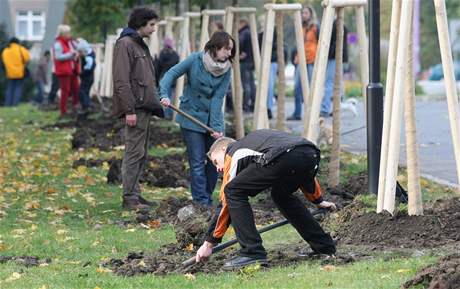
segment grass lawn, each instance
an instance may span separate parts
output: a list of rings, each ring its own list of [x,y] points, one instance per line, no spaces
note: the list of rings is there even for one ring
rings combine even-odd
[[[16,108],[0,108],[0,256],[36,256],[44,259],[50,258],[51,262],[34,267],[26,267],[13,262],[0,263],[0,288],[25,288],[29,289],[72,288],[265,288],[398,288],[403,281],[413,276],[418,269],[435,261],[436,257],[426,254],[419,257],[397,257],[388,258],[382,253],[378,253],[374,259],[356,262],[349,265],[333,266],[323,266],[317,261],[303,263],[297,266],[211,275],[198,274],[194,275],[171,274],[164,277],[149,275],[128,278],[116,276],[106,269],[100,267],[100,263],[109,258],[122,258],[132,251],[150,251],[176,240],[171,226],[164,224],[158,229],[148,230],[135,225],[122,228],[115,222],[134,218],[131,213],[121,210],[121,187],[106,185],[107,164],[98,168],[72,167],[73,161],[79,158],[108,158],[115,155],[120,156],[121,152],[102,152],[94,149],[77,151],[71,149],[70,141],[72,130],[67,129],[47,131],[40,129],[43,125],[55,123],[58,113],[39,111],[27,104]],[[283,246],[283,244],[300,239],[290,226],[286,226],[263,235],[267,247]],[[159,199],[169,195],[188,194],[187,190],[145,188],[146,198]],[[360,158],[350,168],[358,171],[365,168]],[[434,198],[429,191],[424,190],[426,200]],[[161,149],[154,149],[153,154],[162,155]]]

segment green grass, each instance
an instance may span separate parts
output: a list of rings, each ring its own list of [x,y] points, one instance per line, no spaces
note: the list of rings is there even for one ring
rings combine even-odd
[[[211,275],[198,274],[193,277],[175,274],[162,277],[150,275],[128,278],[116,276],[99,268],[102,261],[111,258],[121,258],[133,251],[151,251],[175,240],[171,226],[164,224],[158,229],[147,230],[139,226],[120,227],[116,222],[122,220],[133,220],[134,214],[120,210],[121,190],[119,186],[106,185],[107,165],[97,168],[72,168],[73,161],[79,158],[108,158],[112,156],[120,156],[120,152],[102,152],[94,149],[73,151],[70,144],[72,130],[67,129],[47,131],[40,129],[43,125],[54,123],[57,118],[56,112],[41,112],[27,105],[16,108],[0,108],[0,255],[29,255],[52,259],[51,263],[44,266],[27,268],[12,262],[0,264],[0,288],[25,288],[30,289],[47,288],[258,288],[398,288],[403,281],[414,275],[419,268],[434,261],[435,257],[428,255],[420,257],[397,257],[389,259],[376,253],[376,259],[356,262],[350,265],[324,266],[317,262],[307,262],[300,265],[252,272]],[[300,238],[289,225],[265,234],[263,238],[267,248],[278,248],[291,242],[297,242]],[[145,186],[145,195],[151,199],[160,199],[170,195],[190,195],[186,190],[160,189]],[[362,159],[346,160],[348,165],[344,176],[364,170]],[[154,148],[149,153],[160,156],[170,153],[169,149]]]

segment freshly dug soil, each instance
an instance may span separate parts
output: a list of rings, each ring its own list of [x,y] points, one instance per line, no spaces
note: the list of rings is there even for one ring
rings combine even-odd
[[[0,256],[0,264],[7,263],[5,262],[13,261],[17,263],[18,265],[22,265],[27,267],[38,266],[42,264],[48,264],[52,262],[51,258],[43,259],[40,258],[35,256]]]
[[[387,213],[376,214],[375,212],[364,213],[354,206],[349,206],[335,216],[338,223],[337,230],[334,234],[340,243],[358,245],[371,245],[377,248],[397,247],[404,248],[431,248],[454,243],[460,241],[460,199],[441,200],[437,201],[425,209],[423,216],[409,216],[405,213],[396,213],[394,217]]]
[[[401,286],[404,288],[412,288],[416,286],[423,286],[423,288],[436,289],[456,289],[460,288],[460,254],[454,254],[442,258],[435,264],[426,267],[420,270],[415,277],[410,280],[406,282]]]
[[[146,183],[153,186],[160,187],[188,187],[189,181],[189,171],[186,165],[186,159],[184,155],[174,154],[176,155],[167,155],[163,157],[148,157],[146,165],[140,179],[140,183]],[[109,162],[110,166],[107,176],[107,182],[110,184],[121,184],[122,179],[121,176],[121,171],[122,159],[117,159]]]
[[[354,199],[357,195],[364,194],[368,194],[368,186],[367,173],[363,172],[356,175],[351,176],[346,183],[333,188],[326,188],[323,196],[325,200],[333,202],[339,207],[337,208],[342,208],[352,203]]]
[[[187,268],[182,268],[182,262],[195,255],[194,253],[180,248],[175,244],[169,244],[162,247],[158,251],[147,253],[142,252],[136,253],[130,253],[125,259],[112,259],[102,265],[111,269],[115,274],[123,276],[132,276],[141,274],[152,273],[158,275],[164,275],[170,273],[195,273],[199,272],[206,273],[218,273],[223,272],[222,266],[226,260],[236,255],[236,246],[214,254],[208,262],[196,264]],[[338,254],[336,258],[326,259],[321,259],[304,254],[305,249],[308,245],[305,243],[286,245],[272,250],[268,250],[269,268],[273,267],[294,265],[303,262],[319,262],[324,265],[328,264],[333,265],[341,265],[353,262],[362,257],[352,256],[352,254]]]

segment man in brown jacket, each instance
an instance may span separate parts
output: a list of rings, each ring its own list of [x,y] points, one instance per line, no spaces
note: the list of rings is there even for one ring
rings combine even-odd
[[[126,209],[145,209],[154,203],[145,200],[140,194],[139,179],[144,167],[148,151],[149,129],[151,114],[163,117],[163,110],[158,100],[153,61],[148,48],[143,39],[150,36],[155,30],[158,17],[154,10],[143,7],[133,9],[129,19],[128,26],[122,32],[115,45],[113,60],[113,83],[114,87],[113,104],[113,115],[126,121],[125,132],[125,153],[122,164],[123,201],[122,206]]]

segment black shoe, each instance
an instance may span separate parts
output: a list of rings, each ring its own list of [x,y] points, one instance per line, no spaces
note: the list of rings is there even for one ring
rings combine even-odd
[[[267,266],[268,262],[266,258],[256,258],[243,256],[240,256],[233,258],[224,263],[223,268],[225,270],[230,270],[243,267],[257,263],[263,266]]]
[[[138,199],[140,204],[143,204],[149,206],[156,206],[157,204],[157,203],[153,201],[149,201],[147,200],[141,196],[139,196]]]
[[[144,204],[137,200],[131,200],[123,199],[122,206],[123,209],[130,210],[140,211],[141,210],[147,210],[151,208],[148,205]]]
[[[271,109],[267,109],[268,119],[272,119],[273,118]]]
[[[301,120],[301,117],[298,117],[293,115],[287,118],[288,121],[292,121],[297,120],[295,121]]]

